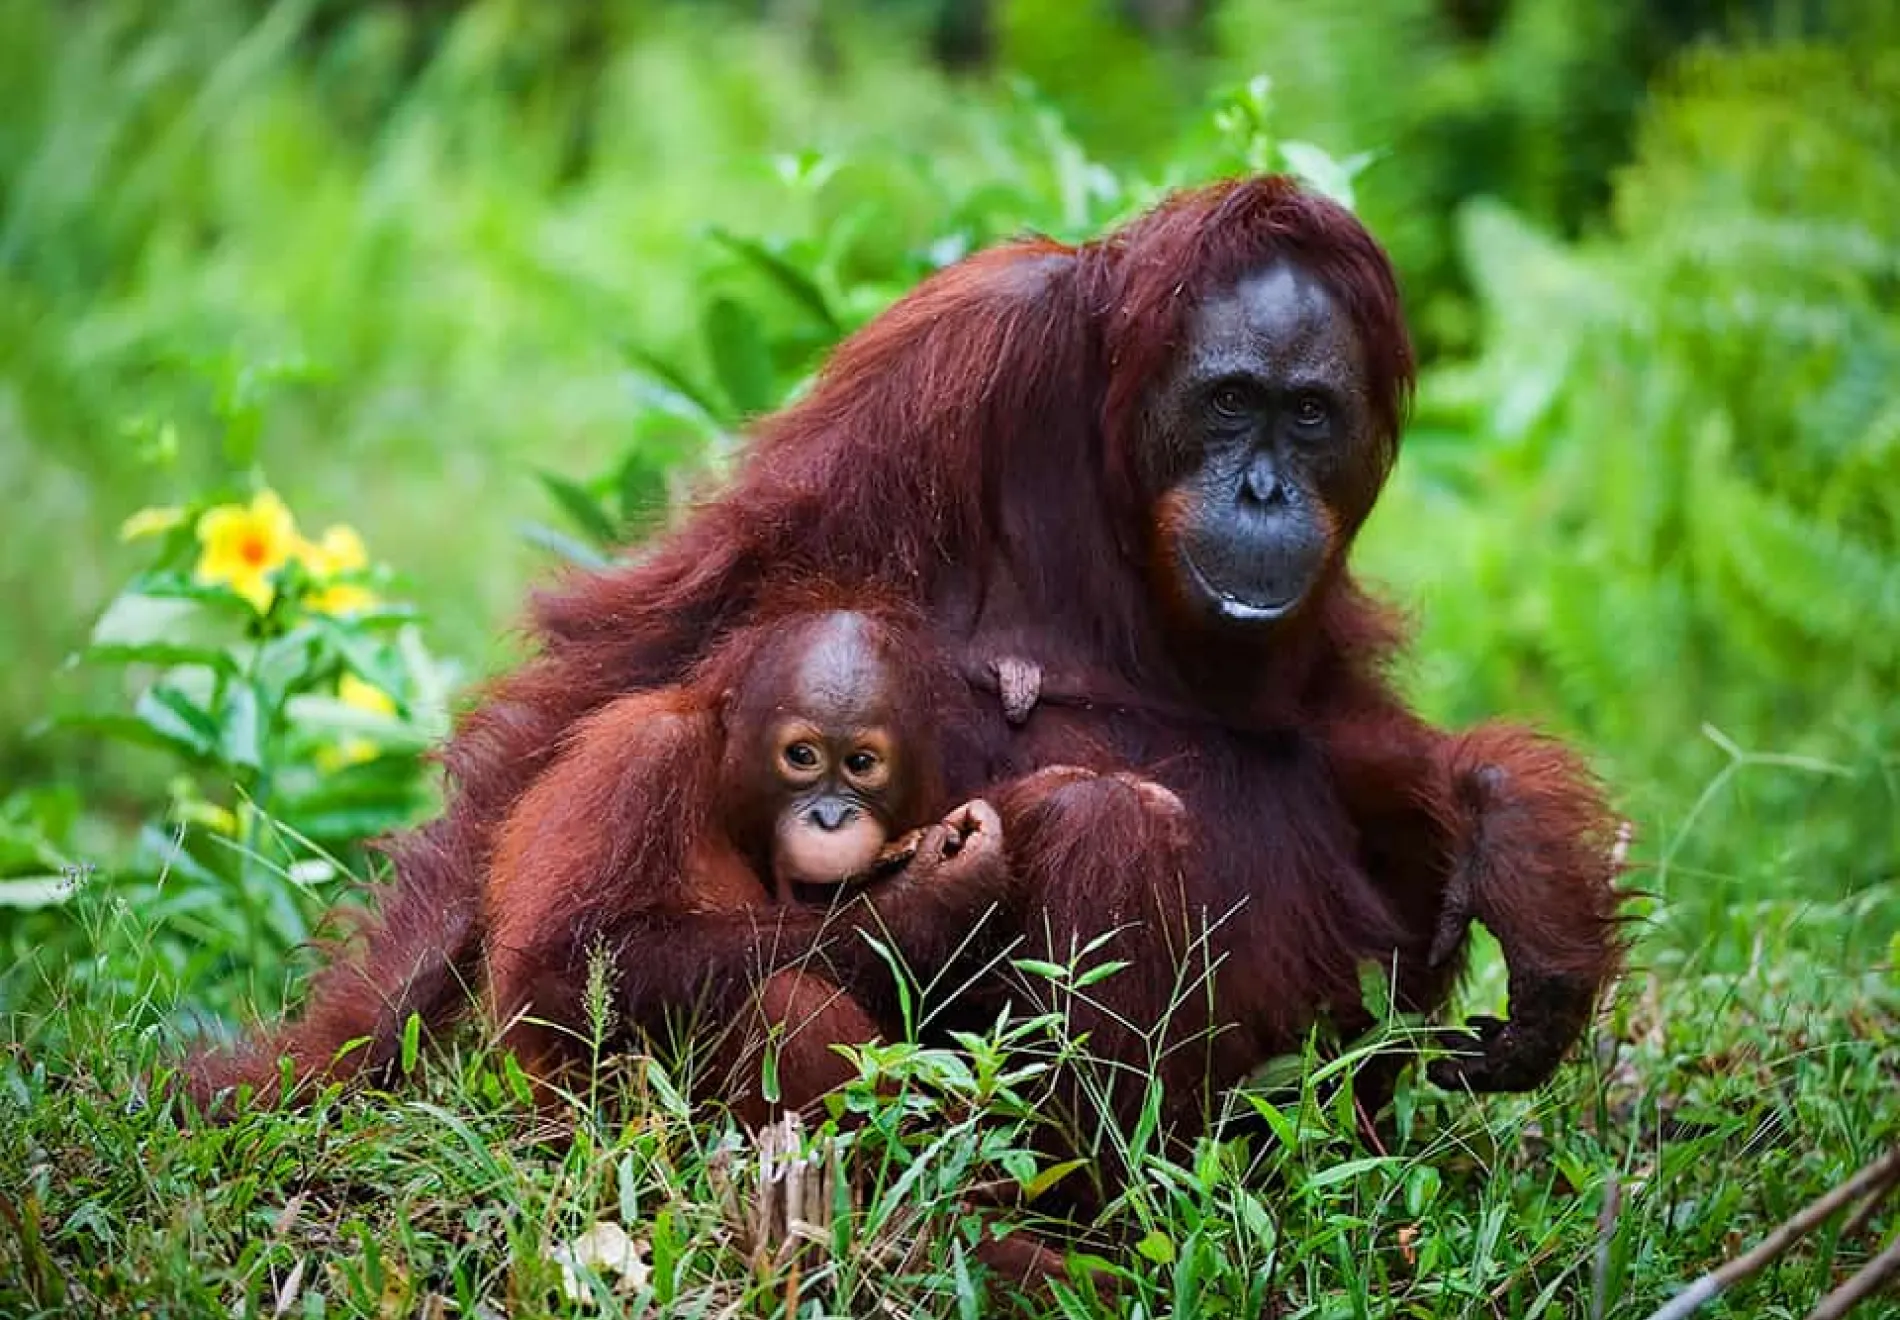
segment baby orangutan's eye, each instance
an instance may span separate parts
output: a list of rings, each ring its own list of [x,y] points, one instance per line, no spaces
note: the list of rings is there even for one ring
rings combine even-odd
[[[784,750],[783,756],[786,763],[795,769],[802,770],[811,770],[819,765],[821,758],[817,749],[809,742],[800,741],[789,744]]]
[[[878,759],[875,754],[865,751],[856,751],[847,756],[844,763],[846,770],[853,775],[861,777],[871,774],[878,766]]]

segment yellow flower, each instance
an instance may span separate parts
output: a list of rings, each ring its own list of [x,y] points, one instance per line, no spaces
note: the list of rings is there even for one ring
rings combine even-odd
[[[327,578],[367,567],[369,561],[362,537],[351,527],[339,524],[328,527],[317,541],[301,541],[299,547],[299,556],[316,578]]]
[[[184,521],[185,514],[183,509],[172,506],[143,508],[130,516],[122,523],[120,530],[120,540],[128,541],[169,531]]]
[[[298,556],[322,586],[311,595],[307,604],[315,611],[333,615],[357,612],[373,608],[377,602],[375,594],[361,585],[327,581],[335,576],[361,570],[369,564],[367,552],[359,533],[345,525],[335,525],[327,528],[318,542],[304,541],[299,542]]]
[[[345,672],[338,682],[337,697],[342,703],[353,708],[376,714],[393,716],[396,711],[396,703],[390,695],[381,689],[349,672]]]
[[[226,584],[262,614],[268,611],[276,594],[271,575],[292,557],[298,543],[292,515],[274,491],[261,490],[248,506],[235,504],[218,506],[206,511],[198,521],[197,536],[203,547],[195,573],[201,581]]]
[[[324,588],[312,594],[308,602],[311,609],[323,614],[342,615],[366,611],[377,605],[377,598],[372,591],[359,585],[346,583],[339,583]]]
[[[397,706],[390,694],[346,671],[338,681],[337,699],[345,705],[374,714],[394,716]],[[333,747],[319,748],[315,757],[318,768],[332,773],[349,765],[371,760],[378,754],[379,748],[371,739],[352,735],[343,739]]]

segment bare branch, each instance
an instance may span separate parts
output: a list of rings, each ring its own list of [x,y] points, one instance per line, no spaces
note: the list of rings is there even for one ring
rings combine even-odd
[[[1754,1275],[1784,1254],[1811,1231],[1847,1205],[1900,1174],[1900,1147],[1896,1147],[1784,1222],[1752,1250],[1701,1277],[1650,1316],[1649,1320],[1682,1320],[1733,1285]]]

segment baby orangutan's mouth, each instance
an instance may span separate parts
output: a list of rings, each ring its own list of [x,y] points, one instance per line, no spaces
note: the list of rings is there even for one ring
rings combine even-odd
[[[789,888],[790,899],[797,904],[823,908],[829,908],[849,894],[865,877],[849,877],[835,881],[818,882],[808,881],[794,881]]]
[[[804,905],[828,908],[846,899],[863,889],[891,877],[904,869],[911,860],[912,853],[897,846],[883,851],[867,865],[835,879],[817,880],[791,880],[788,890],[791,901]]]

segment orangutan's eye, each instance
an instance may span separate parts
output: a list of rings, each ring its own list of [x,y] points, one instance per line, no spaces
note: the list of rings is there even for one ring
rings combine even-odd
[[[821,760],[818,750],[810,742],[800,741],[789,744],[784,750],[783,756],[786,763],[795,769],[808,771],[817,767]]]
[[[844,763],[846,770],[851,774],[858,777],[868,776],[875,770],[879,763],[878,757],[873,753],[861,750],[853,752],[846,757]]]
[[[1323,399],[1313,394],[1306,394],[1299,397],[1294,404],[1293,417],[1295,424],[1303,429],[1314,429],[1324,425],[1328,418],[1328,410]]]
[[[1210,397],[1210,406],[1215,414],[1224,419],[1237,419],[1246,415],[1248,411],[1248,395],[1244,388],[1236,384],[1224,384],[1216,388]]]

